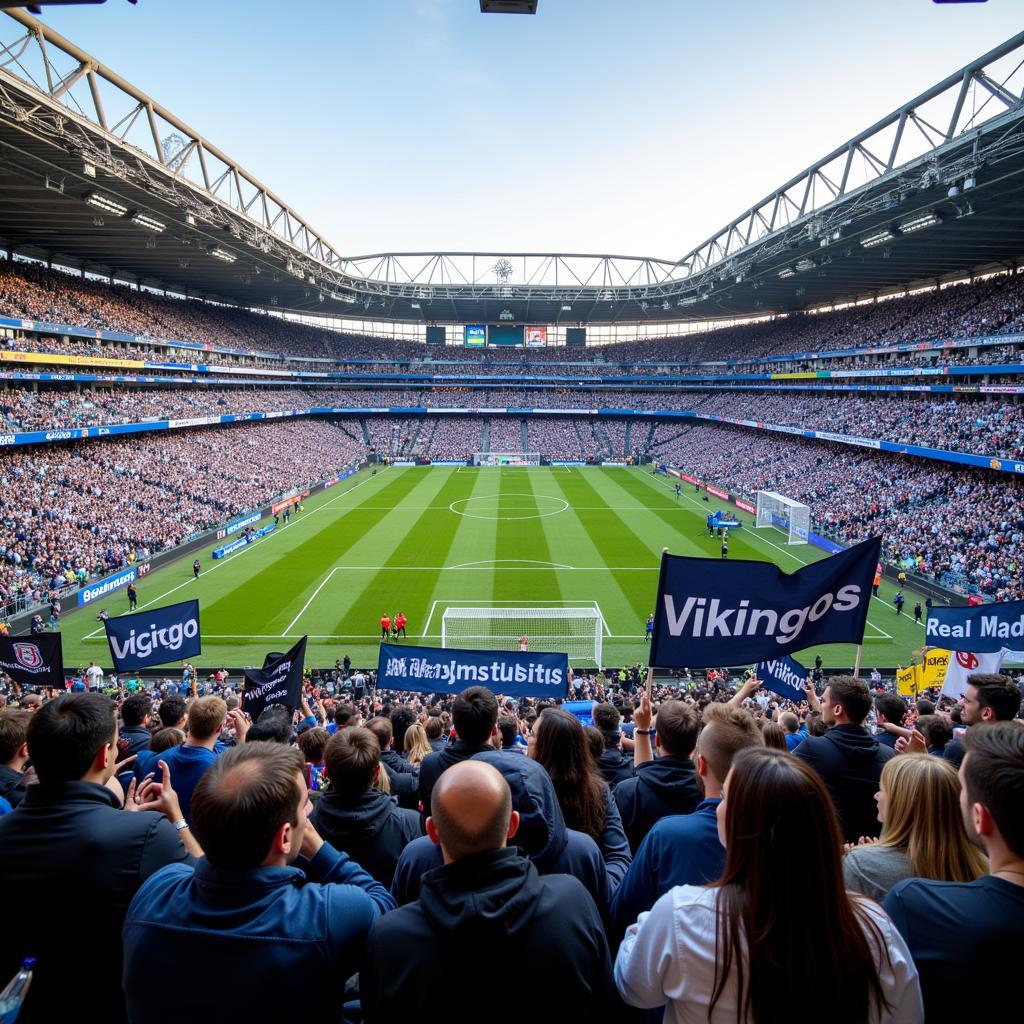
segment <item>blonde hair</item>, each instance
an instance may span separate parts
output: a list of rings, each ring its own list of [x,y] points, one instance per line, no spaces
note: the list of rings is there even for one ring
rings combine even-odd
[[[885,819],[878,845],[905,848],[911,876],[943,881],[969,882],[988,873],[987,859],[969,840],[963,822],[960,804],[960,783],[955,768],[943,759],[927,753],[900,754],[885,763],[879,783],[886,799]]]
[[[418,723],[413,723],[406,731],[404,741],[404,751],[407,761],[412,765],[420,764],[424,758],[432,752],[424,727]]]

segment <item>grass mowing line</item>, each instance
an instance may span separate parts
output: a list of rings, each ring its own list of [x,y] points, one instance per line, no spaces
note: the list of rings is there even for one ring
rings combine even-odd
[[[762,535],[759,530],[752,529],[748,536],[758,539],[778,551],[788,555],[803,566],[811,564],[787,549],[775,544]],[[870,639],[893,640],[892,635],[883,630],[868,619],[866,623],[881,635]],[[698,502],[684,491],[680,492],[684,498],[703,512],[703,502]],[[895,610],[895,606],[879,597],[873,595],[873,599]],[[642,474],[642,478],[649,481],[649,474]],[[667,488],[675,485],[666,483]]]
[[[243,554],[268,542],[277,536],[284,535],[286,531],[282,528],[261,539],[263,544],[249,544],[238,551],[222,559],[208,569],[200,572],[199,579],[224,566]],[[344,491],[335,498],[312,510],[294,523],[290,524],[293,528],[343,498],[359,487],[375,478],[370,476]],[[161,595],[143,604],[140,611],[145,609],[155,604],[196,580],[196,577],[192,577]],[[105,634],[105,630],[101,627],[82,637],[83,641],[95,639],[101,632]]]
[[[281,635],[282,638],[288,636],[295,625],[326,584],[338,570],[338,566],[331,569],[318,586],[299,612]]]

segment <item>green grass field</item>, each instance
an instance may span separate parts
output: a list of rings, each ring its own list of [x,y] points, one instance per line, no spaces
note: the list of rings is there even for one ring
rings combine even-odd
[[[348,653],[357,666],[376,666],[381,614],[405,612],[409,641],[439,646],[442,614],[447,605],[598,606],[606,625],[603,660],[607,666],[647,660],[643,621],[654,606],[661,549],[666,546],[675,554],[718,557],[719,540],[707,536],[704,519],[709,507],[687,486],[678,501],[667,478],[630,468],[548,468],[394,467],[372,475],[366,470],[306,502],[305,511],[286,526],[223,560],[213,561],[208,550],[199,553],[204,568],[198,581],[192,579],[191,554],[139,582],[139,609],[199,598],[204,651],[197,664],[205,668],[261,664],[264,654],[308,634],[307,665],[327,666]],[[862,665],[866,668],[905,663],[925,634],[909,614],[897,617],[890,602],[895,588],[884,583],[880,599],[872,600]],[[789,572],[824,555],[809,546],[788,547],[781,532],[743,528],[731,537],[731,558],[771,560]],[[93,617],[98,608],[68,616],[62,625],[66,663],[109,662],[109,649]],[[837,645],[819,649],[827,667],[852,666],[855,648]],[[127,612],[127,598],[122,590],[104,599],[111,615]]]

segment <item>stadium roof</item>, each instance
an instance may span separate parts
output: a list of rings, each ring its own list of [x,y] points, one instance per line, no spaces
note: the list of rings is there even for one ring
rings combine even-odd
[[[548,253],[422,253],[344,256],[260,181],[166,109],[51,29],[19,10],[0,20],[0,243],[28,256],[229,303],[351,318],[435,322],[595,323],[706,320],[797,310],[1019,263],[1024,255],[1024,36],[1019,34],[907,103],[799,174],[681,259]]]

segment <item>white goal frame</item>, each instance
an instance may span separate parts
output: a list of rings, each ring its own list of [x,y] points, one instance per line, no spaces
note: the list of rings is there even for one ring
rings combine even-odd
[[[807,505],[773,491],[757,491],[756,528],[775,528],[787,534],[787,543],[791,545],[806,544],[810,533],[810,509]]]
[[[506,467],[513,466],[541,466],[541,457],[539,452],[517,451],[495,451],[481,452],[473,452],[472,463],[476,466],[493,467],[502,466]]]
[[[441,627],[441,646],[481,650],[498,650],[519,651],[521,638],[527,637],[527,652],[566,653],[572,661],[580,661],[601,668],[605,620],[597,606],[547,608],[527,607],[464,607],[449,605],[443,613]]]

